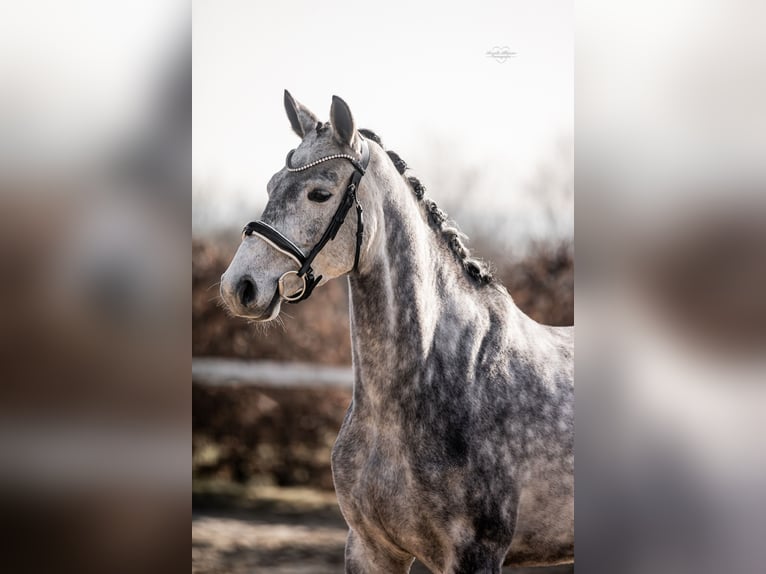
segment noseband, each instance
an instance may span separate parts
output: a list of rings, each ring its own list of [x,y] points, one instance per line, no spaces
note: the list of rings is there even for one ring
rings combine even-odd
[[[326,161],[337,159],[347,159],[355,168],[340,204],[320,239],[306,256],[290,239],[272,226],[262,221],[251,222],[246,225],[243,231],[243,237],[256,236],[278,251],[291,258],[299,267],[298,271],[290,270],[283,274],[278,281],[279,296],[292,304],[307,299],[323,276],[315,277],[311,264],[315,258],[329,241],[334,239],[352,205],[356,205],[357,219],[356,242],[353,271],[357,270],[364,229],[362,208],[358,201],[357,192],[359,184],[369,163],[370,155],[368,143],[361,135],[357,134],[360,139],[362,150],[359,160],[348,154],[335,154],[320,158],[300,167],[294,167],[291,160],[295,149],[289,152],[286,161],[287,172],[301,172]],[[298,291],[289,294],[285,280],[289,275],[294,275],[303,282]]]

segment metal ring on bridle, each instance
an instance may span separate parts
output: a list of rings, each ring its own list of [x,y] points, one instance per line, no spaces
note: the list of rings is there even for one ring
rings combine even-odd
[[[305,274],[301,275],[297,270],[289,270],[280,277],[278,281],[278,287],[280,296],[288,302],[301,300],[307,288],[307,280]],[[286,276],[291,274],[296,275],[302,282],[302,286],[300,290],[291,295],[287,295],[284,281]]]

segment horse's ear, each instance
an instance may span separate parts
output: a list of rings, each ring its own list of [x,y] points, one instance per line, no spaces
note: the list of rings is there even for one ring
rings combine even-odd
[[[298,102],[296,102],[289,92],[285,89],[284,94],[284,104],[287,115],[293,130],[298,136],[302,138],[313,129],[315,129],[318,119],[314,114]]]
[[[356,133],[355,123],[349,107],[344,100],[337,96],[333,96],[330,115],[330,119],[335,138],[340,144],[351,147]]]

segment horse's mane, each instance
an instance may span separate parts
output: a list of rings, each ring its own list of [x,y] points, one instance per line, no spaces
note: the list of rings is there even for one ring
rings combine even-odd
[[[471,279],[479,284],[489,284],[494,282],[494,277],[487,263],[472,256],[464,241],[466,237],[444,211],[439,208],[434,201],[425,196],[426,189],[419,179],[413,176],[404,176],[417,198],[424,207],[427,221],[436,232],[441,235],[458,261]],[[359,129],[360,133],[366,138],[373,141],[384,149],[400,174],[404,175],[408,167],[406,163],[396,152],[385,149],[379,136],[369,129]]]

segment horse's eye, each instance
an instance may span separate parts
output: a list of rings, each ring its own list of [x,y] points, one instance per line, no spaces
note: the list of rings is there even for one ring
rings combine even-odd
[[[332,197],[332,193],[328,191],[321,189],[314,189],[308,193],[308,199],[315,202],[321,203],[326,201]]]

